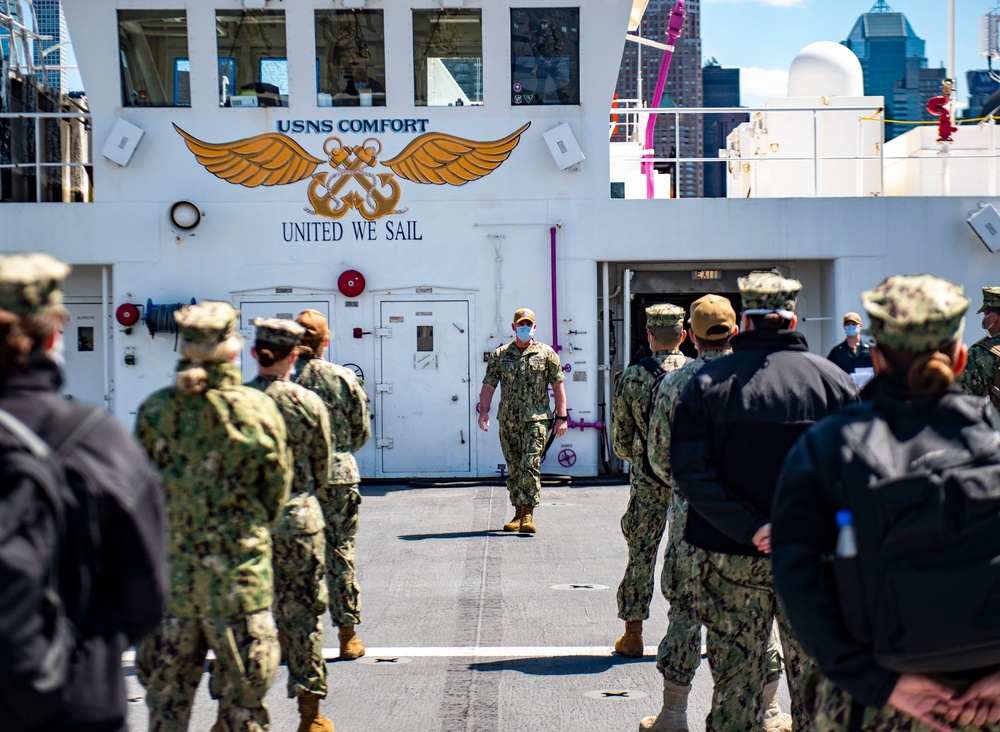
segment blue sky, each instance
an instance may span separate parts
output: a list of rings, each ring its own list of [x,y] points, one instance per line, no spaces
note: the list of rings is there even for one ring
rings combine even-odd
[[[702,52],[705,60],[714,57],[723,67],[739,67],[741,71],[741,103],[746,106],[757,106],[771,96],[784,96],[787,88],[787,70],[800,49],[815,41],[844,41],[858,17],[875,6],[875,0],[701,0],[701,22]],[[891,10],[905,14],[916,34],[925,40],[928,67],[947,66],[948,46],[948,0],[887,0]],[[986,59],[978,54],[977,19],[999,5],[1000,0],[955,0],[955,58],[958,100],[964,102],[968,92],[963,74],[967,69],[987,69]],[[994,69],[1000,72],[1000,61],[994,61]]]

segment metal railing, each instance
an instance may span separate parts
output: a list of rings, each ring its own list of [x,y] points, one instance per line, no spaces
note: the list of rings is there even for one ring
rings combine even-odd
[[[655,163],[672,163],[676,172],[682,164],[698,165],[746,163],[813,162],[813,196],[819,191],[820,161],[879,161],[879,188],[884,191],[885,163],[903,160],[927,159],[927,148],[921,148],[918,155],[885,155],[885,122],[884,107],[863,106],[769,107],[727,107],[641,108],[636,100],[617,100],[610,110],[609,141],[642,144],[645,126],[652,115],[672,117],[670,121],[659,120],[659,125],[673,126],[672,139],[674,154],[670,156],[643,156],[641,160]],[[680,154],[681,117],[696,115],[746,115],[748,122],[753,123],[762,114],[773,115],[788,113],[811,115],[812,155],[760,155],[756,153],[721,157],[686,156]],[[858,112],[858,124],[869,122],[880,125],[876,154],[821,154],[819,120],[823,114]],[[955,151],[944,147],[950,160],[964,160],[985,159],[990,161],[991,171],[995,170],[997,152],[994,134],[990,134],[988,147],[982,152],[966,150]],[[977,124],[994,128],[996,118],[990,117]],[[934,125],[938,122],[919,121],[911,124]],[[679,196],[680,186],[674,182],[674,191]],[[994,190],[995,182],[991,179],[990,194]],[[696,123],[699,128],[703,121],[699,118]]]

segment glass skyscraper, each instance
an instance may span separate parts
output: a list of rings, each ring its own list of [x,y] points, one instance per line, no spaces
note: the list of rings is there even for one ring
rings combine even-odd
[[[885,127],[887,141],[913,128],[909,122],[932,119],[925,109],[926,100],[940,92],[940,83],[946,75],[945,69],[928,69],[924,40],[918,37],[903,13],[893,12],[884,0],[878,0],[870,11],[861,15],[843,44],[852,50],[859,59],[864,73],[864,91],[866,95],[879,95],[884,97],[886,106],[885,115],[887,121]]]
[[[67,27],[60,0],[33,0],[34,20],[31,13],[27,12],[19,0],[10,0],[9,4],[10,14],[13,20],[34,30],[38,35],[50,39],[29,45],[31,51],[26,51],[23,45],[19,45],[16,59],[12,57],[11,46],[11,34],[8,28],[0,27],[0,49],[8,62],[18,61],[22,68],[26,65],[26,52],[32,53],[32,62],[36,68],[44,66],[51,68],[38,72],[38,81],[45,85],[66,91],[66,71],[57,67],[63,66],[66,56],[64,47],[59,44],[68,39]],[[7,4],[0,4],[0,11],[6,16]],[[33,20],[37,23],[37,27],[32,27]]]

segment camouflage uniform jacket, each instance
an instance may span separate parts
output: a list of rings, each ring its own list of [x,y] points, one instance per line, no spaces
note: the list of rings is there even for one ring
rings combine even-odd
[[[665,376],[660,382],[653,395],[650,410],[647,442],[649,451],[648,459],[657,477],[668,486],[674,489],[670,459],[670,433],[675,405],[683,389],[706,362],[714,360],[732,353],[731,349],[720,350],[714,349],[701,352],[697,358]]]
[[[495,387],[500,384],[501,394],[498,412],[498,422],[532,422],[552,419],[548,390],[549,385],[564,381],[559,358],[555,351],[548,345],[532,340],[523,352],[518,348],[515,341],[494,350],[490,356],[483,383]]]
[[[612,443],[615,454],[620,458],[635,464],[641,464],[644,450],[643,443],[648,431],[646,410],[649,406],[650,392],[656,378],[641,364],[634,364],[623,371],[616,380],[611,416],[612,430]],[[671,372],[680,368],[691,360],[679,351],[674,349],[658,351],[652,356],[666,372]]]
[[[988,396],[989,388],[994,382],[994,376],[999,365],[997,356],[990,352],[991,347],[1000,346],[1000,334],[984,338],[970,346],[968,353],[968,360],[965,368],[958,378],[958,382],[968,393],[979,396]]]
[[[164,484],[168,521],[168,568],[171,591],[167,615],[179,618],[225,618],[269,608],[272,602],[273,573],[270,527],[278,520],[288,493],[291,470],[287,461],[286,426],[274,402],[261,392],[240,385],[240,369],[231,364],[206,364],[208,388],[203,394],[187,395],[172,386],[153,393],[139,408],[135,434],[150,457]],[[177,370],[190,366],[182,360]]]
[[[323,530],[325,525],[321,507],[315,493],[327,484],[329,475],[330,451],[330,432],[328,411],[317,394],[286,379],[271,375],[260,375],[245,385],[264,392],[275,401],[285,421],[293,471],[291,494],[280,519],[272,532],[288,534],[312,534]]]
[[[329,485],[357,484],[360,480],[360,476],[353,452],[357,451],[369,440],[371,432],[367,392],[355,374],[342,366],[317,358],[297,360],[294,382],[318,394],[329,411],[332,445],[331,464]]]

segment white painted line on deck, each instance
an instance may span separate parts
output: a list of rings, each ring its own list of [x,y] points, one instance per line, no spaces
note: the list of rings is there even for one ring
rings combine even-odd
[[[610,657],[615,655],[611,646],[567,646],[481,647],[374,647],[368,646],[365,656],[371,658],[396,657],[419,658],[545,658],[579,656],[598,657]],[[126,651],[121,658],[124,666],[133,666],[135,659],[135,651]],[[339,657],[339,647],[324,648],[324,657],[329,660]],[[657,646],[645,646],[643,656],[656,658]],[[206,658],[213,659],[214,655],[210,650]]]

